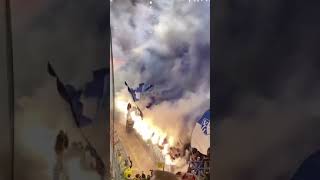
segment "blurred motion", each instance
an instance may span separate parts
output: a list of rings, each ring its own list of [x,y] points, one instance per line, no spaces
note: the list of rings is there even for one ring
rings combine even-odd
[[[10,179],[10,169],[14,169],[14,179],[35,180],[61,180],[66,179],[73,180],[101,179],[104,174],[102,170],[107,163],[107,158],[109,154],[109,145],[106,141],[107,122],[109,118],[106,113],[109,108],[100,96],[92,97],[92,87],[99,90],[92,71],[103,68],[108,68],[107,57],[107,37],[108,17],[109,13],[104,1],[66,1],[62,0],[52,1],[31,1],[27,3],[20,0],[10,0],[11,10],[13,60],[13,69],[4,69],[5,74],[0,78],[0,93],[10,97],[6,85],[10,84],[7,77],[7,72],[13,72],[14,91],[14,119],[8,119],[8,113],[6,108],[8,104],[7,97],[1,102],[6,102],[0,112],[4,121],[9,120],[10,124],[14,124],[14,168],[9,160],[11,156],[9,149],[1,148],[2,157],[0,179]],[[52,63],[61,83],[57,83],[57,79],[48,73],[48,61]],[[69,96],[79,89],[85,92],[83,96]],[[77,120],[82,119],[82,115],[91,118],[90,124]],[[7,134],[9,124],[3,123],[4,130],[0,131]],[[7,135],[3,135],[3,146],[8,142]],[[61,96],[58,89],[62,92],[67,92],[68,96]],[[103,94],[108,94],[109,89],[103,89]],[[7,67],[8,63],[1,65],[1,69]],[[3,43],[0,48],[2,52]],[[75,88],[70,88],[69,84]]]
[[[210,158],[210,83],[210,2],[206,1],[197,2],[181,1],[126,1],[112,0],[111,5],[111,59],[113,79],[112,88],[113,102],[112,135],[112,179],[149,179],[169,177],[170,172],[177,179],[210,179],[210,169],[209,164]],[[153,172],[158,170],[160,174],[157,178]]]

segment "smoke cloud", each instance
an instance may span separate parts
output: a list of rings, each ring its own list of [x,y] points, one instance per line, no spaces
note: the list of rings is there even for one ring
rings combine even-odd
[[[133,3],[129,1],[113,1],[111,7],[111,18],[113,42],[114,62],[119,67],[115,73],[115,86],[118,97],[126,97],[128,101],[131,99],[123,81],[127,81],[130,86],[135,87],[142,82],[150,83],[154,85],[154,90],[162,94],[160,104],[154,106],[151,110],[143,109],[144,116],[160,129],[167,131],[168,134],[183,141],[188,141],[186,136],[190,136],[196,120],[200,116],[209,108],[210,68],[210,11],[209,2],[190,3],[183,0],[175,1],[152,1],[151,6],[149,1],[143,2],[137,1]],[[121,61],[122,66],[118,65]]]

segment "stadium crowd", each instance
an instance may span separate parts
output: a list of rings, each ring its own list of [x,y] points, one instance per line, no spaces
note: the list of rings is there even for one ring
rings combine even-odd
[[[192,148],[188,158],[188,164],[189,164],[187,172],[177,172],[175,175],[178,180],[209,180],[210,178],[210,149],[208,149],[208,151],[207,155],[204,155],[200,153],[197,149],[193,148]],[[153,175],[153,170],[152,170],[148,173],[143,172],[135,174],[133,174],[133,170],[132,169],[133,165],[131,160],[129,156],[127,159],[122,159],[121,154],[118,154],[118,159],[120,164],[120,168],[123,173],[123,179],[128,180],[148,180],[152,179]]]

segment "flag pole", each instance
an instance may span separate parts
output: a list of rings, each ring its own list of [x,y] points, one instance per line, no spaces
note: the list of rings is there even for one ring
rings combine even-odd
[[[6,48],[7,60],[7,71],[8,91],[8,96],[9,114],[9,118],[11,126],[11,155],[11,176],[12,180],[14,180],[14,152],[15,138],[14,125],[15,127],[14,118],[14,76],[13,55],[12,34],[11,10],[10,1],[11,0],[5,0],[5,6],[6,26],[6,42],[7,50]]]

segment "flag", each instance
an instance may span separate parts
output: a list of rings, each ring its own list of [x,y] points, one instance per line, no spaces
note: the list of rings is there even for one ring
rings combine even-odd
[[[130,94],[134,102],[138,101],[139,100],[136,94],[134,89],[130,88],[127,83],[126,81],[125,84],[127,87],[128,91]]]
[[[316,151],[315,153],[311,154],[308,158],[304,160],[291,179],[292,180],[319,180],[320,178],[320,171],[319,173],[320,165],[320,151]]]
[[[140,83],[138,87],[134,90],[136,97],[136,99],[140,100],[143,94],[144,93],[151,90],[153,86],[153,85],[150,84]]]
[[[73,117],[75,122],[78,127],[83,127],[89,125],[92,121],[91,119],[83,115],[83,105],[80,99],[82,92],[81,90],[77,90],[76,88],[71,85],[64,85],[59,78],[55,72],[53,68],[49,62],[48,64],[48,72],[51,76],[56,77],[57,85],[57,89],[60,95],[70,106]]]
[[[79,127],[83,127],[88,125],[91,124],[92,120],[89,118],[83,115],[83,104],[80,100],[81,94],[83,93],[79,90],[77,90],[71,85],[69,85],[63,86],[63,83],[61,89],[65,90],[66,91],[61,93],[67,95],[67,98],[63,98],[69,103],[71,110],[72,114],[76,124]]]
[[[47,68],[49,74],[54,77],[58,77],[57,76],[55,72],[50,63],[48,63]]]
[[[76,124],[79,128],[89,125],[92,123],[92,120],[89,118],[83,115],[83,106],[82,101],[81,103],[79,99],[73,99],[71,102],[71,108],[73,116],[75,120]]]
[[[192,133],[191,142],[191,147],[195,148],[201,153],[207,155],[208,148],[210,147],[210,110],[207,110],[204,114],[197,122]]]
[[[93,80],[89,82],[85,85],[84,93],[85,97],[93,97],[101,99],[103,96],[105,85],[105,78],[107,74],[107,70],[106,68],[102,68],[102,69],[97,70],[93,72]]]
[[[97,106],[95,114],[95,119],[96,119],[100,111],[102,106],[105,105],[105,97],[107,88],[106,85],[108,81],[107,82],[108,69],[106,68],[103,68],[93,71],[93,80],[86,83],[84,89],[84,93],[83,93],[85,98],[96,98],[97,102]]]
[[[137,92],[141,93],[146,92],[152,89],[153,85],[150,84],[140,83],[137,89],[136,88],[136,92]]]
[[[97,171],[99,175],[104,176],[106,173],[106,168],[104,163],[102,159],[99,155],[97,151],[91,144],[88,140],[87,143],[87,147],[90,153],[91,157],[93,157],[95,161],[95,165],[96,171]]]
[[[132,88],[128,86],[127,82],[125,82],[126,87],[127,85],[128,91],[132,97],[133,101],[135,102],[140,100],[142,95],[144,95],[142,94],[148,91],[151,91],[153,87],[153,85],[144,83],[140,83],[138,87],[135,89]]]

